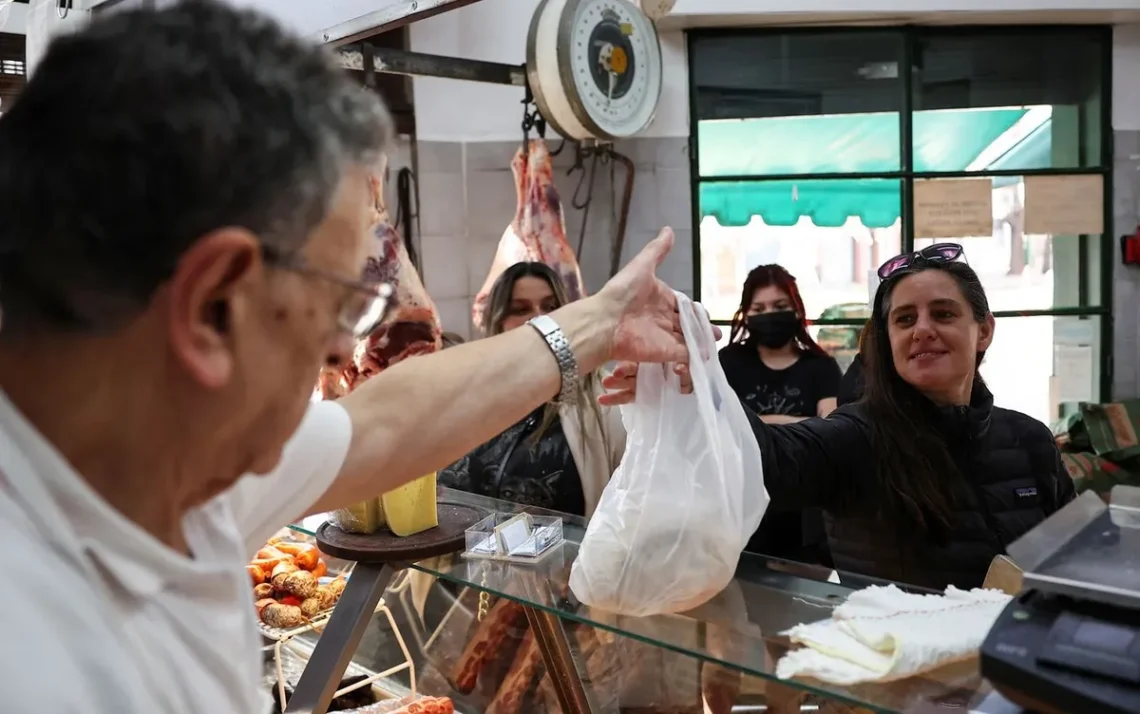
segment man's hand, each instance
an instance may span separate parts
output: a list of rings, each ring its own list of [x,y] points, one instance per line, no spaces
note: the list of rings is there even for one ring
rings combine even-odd
[[[657,363],[688,361],[688,354],[682,335],[676,297],[672,289],[655,276],[656,269],[668,254],[674,243],[674,234],[670,228],[664,228],[629,264],[609,281],[596,296],[616,320],[608,359]]]

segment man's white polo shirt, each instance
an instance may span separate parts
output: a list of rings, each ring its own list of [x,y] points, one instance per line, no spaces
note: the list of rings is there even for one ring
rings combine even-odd
[[[184,533],[195,557],[191,559],[172,551],[118,513],[99,497],[0,392],[0,541],[5,551],[6,576],[0,591],[0,626],[5,642],[0,661],[0,711],[105,714],[265,714],[272,701],[260,689],[262,666],[250,584],[243,566],[255,550],[279,528],[299,516],[329,487],[343,463],[352,437],[351,418],[334,402],[312,403],[274,474],[245,477],[229,491],[184,517]]]

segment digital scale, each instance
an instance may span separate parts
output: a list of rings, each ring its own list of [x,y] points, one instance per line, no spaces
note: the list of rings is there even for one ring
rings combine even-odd
[[[1140,711],[1140,488],[1119,486],[1113,488],[1110,507],[1091,491],[1084,494],[1009,547],[1009,555],[1024,571],[1024,591],[1004,610],[985,639],[980,652],[981,672],[1001,695],[1026,711],[1041,714],[1135,714]]]

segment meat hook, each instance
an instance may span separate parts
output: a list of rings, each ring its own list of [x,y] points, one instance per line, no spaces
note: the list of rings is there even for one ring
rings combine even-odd
[[[582,211],[582,220],[580,228],[576,257],[580,264],[587,229],[592,199],[592,192],[601,150],[595,147],[585,147],[579,142],[576,147],[575,163],[567,173],[568,175],[579,169],[582,173],[571,200],[572,207]],[[588,155],[591,159],[589,170],[585,169],[584,160]],[[584,186],[586,190],[586,194],[583,200],[579,198]]]
[[[624,166],[626,175],[617,225],[611,249],[611,260],[609,277],[616,275],[620,268],[633,192],[635,175],[635,164],[629,157],[610,149],[609,154],[614,161],[611,165],[611,186],[615,183],[613,176],[616,163],[620,163]]]
[[[420,258],[415,247],[414,238],[414,233],[418,233],[419,213],[418,203],[414,212],[412,206],[414,198],[418,192],[415,185],[416,179],[414,173],[410,168],[404,167],[397,172],[397,210],[394,225],[402,235],[409,258],[416,270],[422,271]]]

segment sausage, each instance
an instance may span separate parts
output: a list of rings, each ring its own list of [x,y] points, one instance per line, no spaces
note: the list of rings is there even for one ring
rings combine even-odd
[[[509,670],[492,701],[486,710],[486,714],[521,714],[526,697],[534,685],[545,672],[545,668],[537,641],[532,630],[528,630]]]
[[[260,614],[262,622],[271,627],[282,629],[290,629],[302,626],[307,621],[302,613],[301,608],[293,605],[286,605],[273,601],[262,609]]]
[[[305,543],[286,543],[282,542],[277,544],[277,549],[283,553],[292,557],[295,561],[296,565],[302,569],[311,571],[316,567],[320,559],[320,555],[318,550],[315,546]]]
[[[319,583],[311,573],[301,570],[296,570],[279,576],[275,576],[273,580],[273,586],[277,589],[296,596],[303,600],[315,596],[318,592]]]
[[[265,572],[260,567],[251,564],[246,566],[247,573],[249,574],[253,585],[255,587],[259,586],[264,583],[266,579]]]
[[[452,682],[456,689],[463,694],[469,694],[475,689],[479,675],[488,659],[493,657],[499,652],[510,633],[510,629],[519,626],[525,619],[525,612],[522,606],[504,598],[496,602],[486,617],[478,626],[452,670]]]

